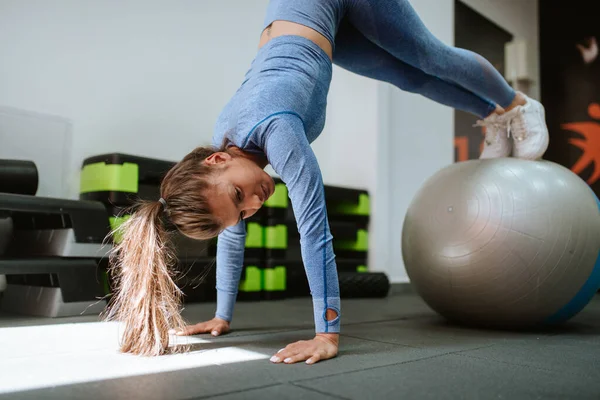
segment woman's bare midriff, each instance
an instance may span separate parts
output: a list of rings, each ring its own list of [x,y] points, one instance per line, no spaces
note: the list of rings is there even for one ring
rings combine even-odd
[[[303,25],[286,21],[275,21],[263,31],[260,38],[259,47],[260,48],[266,44],[270,40],[278,36],[291,35],[300,36],[310,40],[316,44],[332,59],[332,48],[331,44],[327,38],[315,30]]]

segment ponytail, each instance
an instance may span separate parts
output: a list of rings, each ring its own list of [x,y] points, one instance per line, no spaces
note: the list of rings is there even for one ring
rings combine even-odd
[[[146,201],[138,203],[137,211],[112,234],[121,236],[121,243],[116,243],[110,256],[110,273],[114,281],[115,292],[104,314],[105,320],[117,320],[125,326],[120,351],[141,355],[164,355],[169,348],[169,329],[183,330],[185,325],[180,313],[183,295],[173,279],[177,258],[169,237],[172,229],[167,230],[166,224],[185,236],[197,240],[205,240],[217,236],[223,228],[223,224],[212,212],[208,200],[207,193],[217,172],[203,161],[216,151],[227,151],[225,142],[221,148],[197,147],[168,171],[161,183],[160,194],[166,200],[151,202]],[[177,346],[176,351],[186,351],[189,346]]]
[[[164,209],[160,202],[141,202],[133,215],[118,228],[118,233],[123,240],[115,246],[110,256],[110,271],[115,280],[115,292],[105,315],[107,320],[116,320],[123,324],[123,334],[120,349],[123,353],[152,356],[166,354],[169,347],[169,329],[184,329],[184,322],[180,314],[182,293],[174,281],[173,269],[176,259],[162,218]]]

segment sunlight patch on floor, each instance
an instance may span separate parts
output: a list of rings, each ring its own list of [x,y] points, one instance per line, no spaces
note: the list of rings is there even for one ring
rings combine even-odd
[[[37,389],[46,387],[104,380],[187,369],[215,365],[241,362],[270,358],[267,355],[234,347],[215,348],[211,346],[202,351],[202,344],[212,342],[195,337],[173,337],[173,344],[191,344],[195,350],[188,353],[153,357],[140,357],[118,353],[119,335],[119,324],[104,322],[86,323],[0,328],[0,393]]]

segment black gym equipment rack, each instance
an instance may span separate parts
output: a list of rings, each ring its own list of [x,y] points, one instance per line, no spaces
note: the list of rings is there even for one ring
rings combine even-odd
[[[6,275],[7,287],[2,294],[1,306],[4,311],[52,317],[88,314],[98,314],[105,306],[105,282],[103,273],[108,263],[107,256],[112,247],[106,240],[110,230],[106,209],[100,202],[82,201],[36,196],[38,181],[37,167],[30,161],[0,160],[0,243],[0,274]]]

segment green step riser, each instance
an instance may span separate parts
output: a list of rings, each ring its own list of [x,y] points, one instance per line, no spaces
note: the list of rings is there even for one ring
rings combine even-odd
[[[130,163],[116,164],[95,163],[84,166],[81,172],[80,183],[80,193],[101,192],[110,191],[132,193],[137,193],[139,189],[138,183],[139,179],[139,168],[137,164]]]
[[[286,283],[287,281],[287,270],[285,266],[278,266],[274,268],[262,269],[255,266],[247,266],[246,269],[245,279],[240,284],[239,291],[247,293],[264,291],[268,292],[285,291],[287,287]],[[356,271],[360,273],[364,273],[368,272],[368,267],[360,265],[362,266],[357,266]]]
[[[279,225],[277,226],[271,226],[265,227],[265,240],[264,247],[268,249],[274,249],[272,250],[281,249],[288,249],[288,239],[287,226],[283,225]]]
[[[114,231],[113,241],[117,244],[121,242],[122,238],[122,235],[119,229],[119,228],[126,220],[130,218],[129,214],[128,216],[116,217],[110,217],[109,220],[110,227],[112,231]]]
[[[252,266],[246,266],[246,276],[244,280],[240,282],[239,289],[242,292],[260,292],[262,289],[262,271],[258,267]]]
[[[282,184],[276,184],[274,193],[264,204],[265,207],[274,208],[279,208],[286,209],[288,206],[288,194],[287,187]]]
[[[370,200],[368,194],[359,194],[359,200],[358,204],[350,203],[343,203],[331,204],[327,206],[335,213],[338,214],[348,215],[365,216],[370,216]]]
[[[287,228],[284,224],[283,226],[267,227],[265,229],[265,248],[272,250],[284,250],[288,248],[288,239]],[[357,238],[355,241],[349,240],[336,240],[334,237],[333,244],[334,248],[342,250],[363,251],[368,251],[368,231],[362,229],[357,231]]]
[[[340,240],[336,241],[334,237],[333,243],[333,247],[344,250],[361,251],[368,251],[368,232],[365,230],[358,230],[357,235],[357,241],[348,241]]]
[[[264,228],[256,223],[248,223],[247,225],[246,248],[264,248]]]
[[[253,266],[247,266],[246,269],[245,279],[240,283],[239,290],[242,292],[254,292],[267,291],[271,292],[276,291],[286,291],[286,268],[281,266],[275,267],[276,268],[263,269]]]

